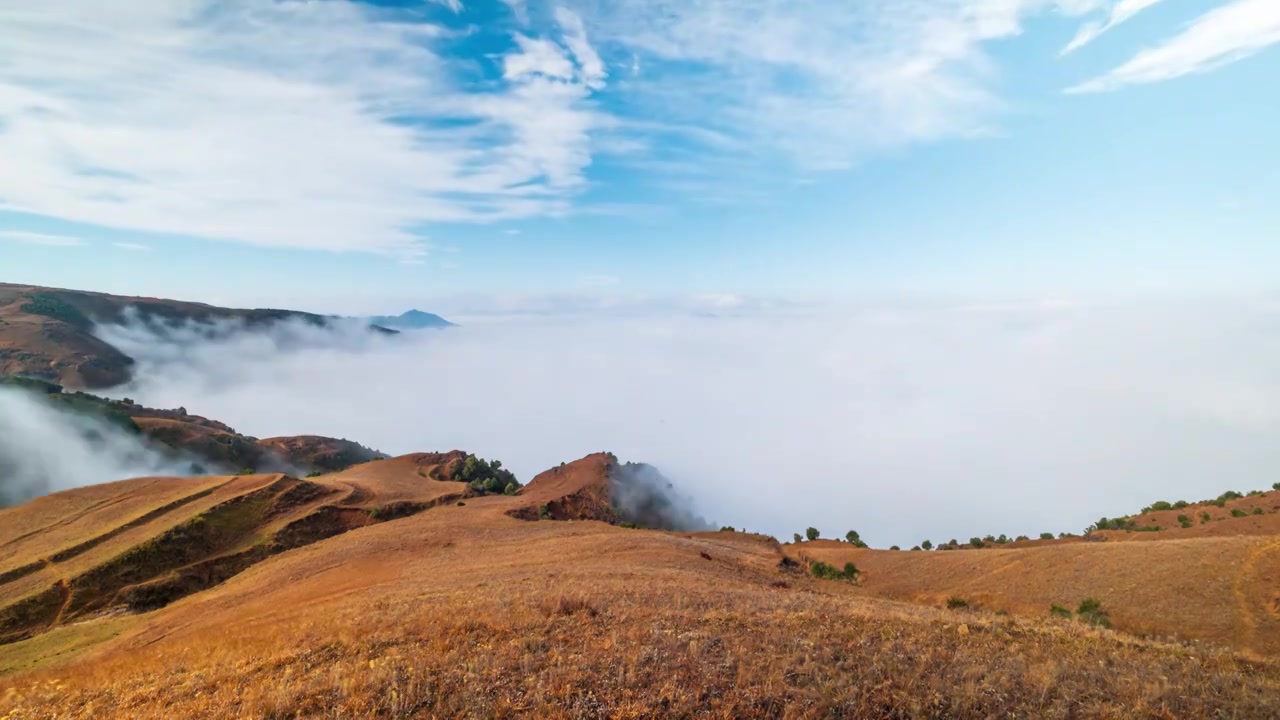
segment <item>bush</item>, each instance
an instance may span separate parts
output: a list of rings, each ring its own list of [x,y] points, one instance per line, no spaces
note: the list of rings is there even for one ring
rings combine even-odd
[[[814,561],[810,567],[810,572],[814,577],[826,579],[855,581],[860,572],[852,562],[846,563],[842,571],[834,566],[828,563],[820,561]]]
[[[1261,507],[1257,507],[1253,509],[1252,514],[1255,515],[1260,515],[1264,514],[1264,510]]]
[[[1230,511],[1231,517],[1243,517],[1247,515],[1245,511],[1239,508],[1234,508]]]
[[[1168,502],[1164,501],[1158,501],[1142,509],[1142,513],[1147,513],[1157,511],[1163,511],[1173,509],[1173,505]]]
[[[1181,527],[1188,528],[1192,526],[1192,521],[1186,514],[1182,514],[1177,517],[1177,519]]]
[[[813,527],[806,528],[805,535],[809,541],[813,541],[819,538],[820,533],[817,529]]]
[[[794,533],[793,536],[793,541],[794,543],[798,543],[802,542],[803,538],[802,537],[799,533]]]
[[[1272,489],[1275,490],[1280,490],[1280,482],[1279,482],[1272,484]]]
[[[911,548],[911,551],[921,551],[921,547],[919,546],[915,546]]]
[[[998,544],[1007,544],[1011,540],[1003,533],[994,541]]]
[[[1020,535],[1015,538],[1015,542],[1019,542],[1028,540],[1030,539],[1028,536],[1024,535]]]
[[[545,520],[550,518],[549,506],[545,504],[540,506],[538,511],[539,519]]]
[[[1039,535],[1039,539],[1044,540],[1050,540],[1054,539],[1054,534],[1050,532],[1044,532]]]
[[[733,526],[723,526],[720,528],[720,532],[737,532]]]
[[[976,548],[980,548],[984,545],[982,538],[974,537],[970,539],[969,543],[972,547]]]
[[[1173,506],[1174,509],[1182,509],[1186,508],[1189,504],[1186,500],[1179,500],[1174,503]]]
[[[1077,618],[1087,623],[1101,627],[1110,628],[1111,626],[1107,612],[1103,610],[1100,601],[1093,598],[1085,598],[1079,605],[1076,612]]]
[[[1072,618],[1072,612],[1067,608],[1057,604],[1051,604],[1050,613],[1053,616],[1068,618]]]
[[[1200,520],[1202,524],[1206,523],[1211,520],[1211,516],[1209,512],[1205,511],[1201,513]]]
[[[926,539],[921,543],[919,547],[926,551],[930,550],[934,547],[930,540]]]
[[[954,610],[961,609],[965,609],[969,607],[968,601],[958,596],[953,595],[948,598],[946,602],[946,608]]]
[[[867,544],[861,540],[860,536],[856,531],[850,530],[846,535],[846,540],[857,547],[862,548],[866,548]]]
[[[896,545],[891,545],[889,549],[895,551],[901,550],[900,549],[900,547]]]

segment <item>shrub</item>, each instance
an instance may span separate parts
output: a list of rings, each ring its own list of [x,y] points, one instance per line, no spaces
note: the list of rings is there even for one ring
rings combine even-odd
[[[919,546],[915,546],[911,548],[911,551],[921,551],[921,547]]]
[[[1179,500],[1174,503],[1173,506],[1174,509],[1182,509],[1186,508],[1189,504],[1186,500]]]
[[[503,494],[508,496],[512,496],[516,495],[519,490],[519,485],[516,483],[510,483],[503,489]]]
[[[806,528],[805,535],[809,541],[813,541],[819,538],[820,533],[817,529],[813,527]]]
[[[1280,482],[1279,482],[1272,484],[1272,489],[1275,490],[1280,490]]]
[[[1230,511],[1231,517],[1244,517],[1247,513],[1243,510],[1239,508],[1234,508]]]
[[[1205,511],[1201,513],[1200,520],[1202,524],[1206,523],[1211,520],[1211,516],[1209,512]]]
[[[1264,514],[1264,510],[1261,507],[1257,507],[1253,509],[1252,514],[1255,515],[1260,515]]]
[[[1051,604],[1050,611],[1050,615],[1059,617],[1068,618],[1072,618],[1072,612],[1067,608],[1057,604]]]
[[[856,581],[857,576],[860,572],[852,562],[846,563],[843,570],[839,569],[828,563],[820,561],[814,561],[810,567],[810,572],[813,576],[818,578],[838,580],[842,579]]]
[[[1015,542],[1025,541],[1030,539],[1028,536],[1024,535],[1020,535],[1015,538]]]
[[[1188,528],[1192,526],[1192,521],[1187,515],[1183,514],[1177,517],[1179,524],[1184,528]]]
[[[538,514],[539,518],[544,520],[550,518],[549,505],[544,504],[539,507]]]
[[[1147,513],[1157,511],[1163,511],[1172,509],[1173,507],[1169,502],[1163,501],[1158,501],[1142,509],[1142,513]]]
[[[800,534],[798,533],[794,533],[793,536],[793,542],[798,543],[802,542],[802,538]]]
[[[1086,598],[1080,602],[1076,612],[1077,618],[1085,622],[1090,624],[1107,628],[1111,627],[1107,612],[1103,610],[1100,601],[1093,598]]]
[[[995,543],[996,541],[995,537],[989,534],[981,539],[986,543]]]
[[[953,595],[948,598],[946,602],[946,607],[953,610],[960,609],[965,609],[969,607],[968,601],[958,596]]]
[[[920,548],[926,551],[930,550],[934,547],[930,540],[926,539],[920,544]]]
[[[308,478],[312,478],[320,476],[322,473],[319,471],[312,471],[308,473],[307,473],[306,477]]]
[[[1039,539],[1044,540],[1050,540],[1055,538],[1054,534],[1050,532],[1044,532],[1039,535]]]
[[[733,526],[723,526],[720,528],[720,532],[737,532]]]
[[[984,545],[982,538],[974,537],[970,539],[969,543],[972,547],[976,548],[980,548]]]
[[[867,544],[861,540],[860,536],[856,531],[850,530],[846,535],[846,540],[857,547],[862,548],[866,548]]]
[[[895,551],[901,550],[900,549],[900,547],[896,545],[891,545],[889,549]]]
[[[998,544],[1007,544],[1011,540],[1003,533],[994,541]]]

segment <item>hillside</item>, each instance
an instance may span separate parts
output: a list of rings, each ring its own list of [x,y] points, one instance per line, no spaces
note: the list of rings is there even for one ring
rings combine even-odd
[[[1,712],[10,717],[515,717],[1105,717],[1276,717],[1280,710],[1280,665],[1215,649],[1162,644],[1080,623],[942,609],[874,597],[893,579],[870,558],[913,556],[916,562],[983,562],[1020,551],[937,553],[858,551],[867,568],[861,584],[810,577],[773,538],[732,532],[666,532],[626,528],[614,502],[620,465],[604,453],[547,470],[513,495],[466,496],[472,487],[449,480],[466,464],[462,453],[385,459],[305,481],[283,476],[128,481],[49,496],[0,513],[7,637],[27,639],[0,645]],[[1120,551],[1177,543],[1074,544]],[[48,594],[16,623],[13,602]],[[200,525],[235,529],[235,533],[194,533]]]
[[[386,458],[385,454],[350,440],[311,435],[259,439],[241,434],[226,424],[188,412],[185,408],[159,409],[145,407],[128,399],[114,400],[82,392],[68,392],[56,383],[12,376],[0,378],[0,388],[9,387],[20,389],[56,408],[75,415],[91,418],[143,439],[150,449],[171,458],[174,462],[189,464],[194,474],[239,472],[243,470],[305,474],[338,471],[359,463]]]
[[[217,322],[234,323],[245,328],[261,328],[280,321],[292,321],[325,326],[337,318],[295,311],[274,309],[231,309],[196,303],[155,298],[118,296],[100,293],[0,283],[0,375],[24,375],[53,381],[70,388],[89,389],[108,388],[130,380],[134,361],[118,349],[94,336],[94,327],[99,324],[119,324],[131,319],[147,322],[156,327],[193,323],[212,326]],[[375,328],[383,332],[395,332],[389,329]]]

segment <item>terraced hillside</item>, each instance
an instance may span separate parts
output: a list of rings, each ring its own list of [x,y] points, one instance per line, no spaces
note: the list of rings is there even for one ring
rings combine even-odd
[[[978,561],[1001,553],[874,553],[859,583],[813,577],[794,551],[767,537],[731,532],[665,532],[626,528],[610,494],[620,466],[607,454],[596,455],[544,472],[515,494],[463,497],[471,487],[451,481],[462,454],[409,456],[362,465],[338,474],[303,481],[280,476],[208,479],[184,494],[166,480],[141,480],[52,497],[11,511],[9,566],[19,567],[114,530],[125,515],[148,519],[81,554],[99,567],[116,566],[134,550],[102,549],[144,525],[152,536],[131,549],[178,536],[152,522],[179,528],[232,506],[239,535],[124,588],[102,582],[104,573],[58,574],[72,597],[27,640],[0,645],[0,712],[10,717],[591,717],[1058,717],[1063,718],[1276,717],[1280,710],[1280,665],[1218,649],[1163,644],[1077,622],[938,608],[877,598],[875,557],[915,555],[923,562]],[[185,587],[183,578],[218,578],[194,571],[256,552],[263,556],[242,571],[155,609],[129,602],[159,596],[150,587]],[[1122,551],[1160,543],[1099,544]],[[141,500],[150,486],[156,502]]]

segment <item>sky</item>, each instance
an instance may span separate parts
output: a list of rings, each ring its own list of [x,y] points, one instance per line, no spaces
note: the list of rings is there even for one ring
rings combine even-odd
[[[582,0],[281,1],[133,0],[0,1],[0,280],[255,306],[271,305],[326,312],[397,312],[413,307],[466,317],[543,309],[673,304],[702,308],[869,297],[1062,298],[1273,293],[1279,276],[1280,108],[1273,88],[1280,71],[1280,6],[1273,0],[868,0],[861,2]]]

